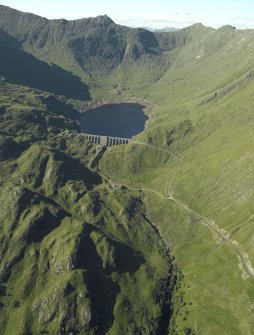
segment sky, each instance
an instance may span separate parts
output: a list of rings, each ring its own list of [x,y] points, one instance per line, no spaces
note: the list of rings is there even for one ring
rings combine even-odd
[[[232,25],[239,29],[251,28],[254,29],[254,0],[126,0],[128,1],[120,0],[0,0],[0,4],[21,10],[22,11],[29,12],[52,19],[60,18],[71,19],[76,19],[106,14],[110,17],[117,23],[129,26],[158,28],[171,27],[182,28],[195,23],[199,23],[216,28],[226,25]]]

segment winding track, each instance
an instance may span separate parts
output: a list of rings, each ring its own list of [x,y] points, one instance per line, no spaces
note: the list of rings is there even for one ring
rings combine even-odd
[[[243,268],[251,278],[254,278],[254,269],[250,260],[249,255],[245,252],[243,248],[237,241],[233,239],[229,232],[221,228],[216,224],[214,220],[205,217],[196,212],[185,204],[179,200],[174,197],[171,189],[173,180],[176,170],[172,175],[168,182],[167,190],[168,196],[166,196],[155,190],[148,188],[135,188],[128,185],[117,182],[118,184],[127,188],[133,191],[151,192],[160,197],[166,200],[171,201],[186,212],[195,216],[204,222],[208,226],[213,230],[225,241],[235,250],[242,264]],[[131,143],[139,145],[144,145],[155,149],[159,151],[168,152],[166,153],[173,154],[178,160],[178,164],[177,171],[181,166],[181,162],[179,157],[168,150],[161,148],[136,140]],[[166,246],[167,243],[158,226],[154,224],[164,242]],[[17,157],[12,157],[5,161],[0,162],[0,164],[8,163],[10,161],[15,159]],[[113,183],[117,183],[105,176],[104,177],[105,179]]]
[[[173,196],[173,192],[169,190],[171,186],[174,173],[169,180],[168,184],[168,191],[167,189],[168,197],[155,190],[148,188],[135,188],[128,185],[113,181],[107,177],[104,176],[105,179],[113,183],[116,183],[129,189],[129,190],[136,191],[149,192],[153,193],[162,198],[166,200],[171,201],[186,212],[193,215],[202,221],[214,231],[226,242],[234,249],[238,256],[242,264],[243,268],[251,278],[254,278],[254,269],[251,263],[250,259],[248,255],[243,248],[237,241],[233,239],[229,232],[221,228],[216,224],[214,220],[205,217],[196,212],[185,204]],[[137,141],[132,141],[133,144],[143,145],[157,149],[159,151],[163,151],[172,154],[172,153],[165,149],[154,146],[143,142]],[[156,226],[160,234],[164,241],[165,240],[158,227]],[[177,169],[181,168],[181,163],[179,163]],[[180,162],[179,156],[175,155],[179,160]]]

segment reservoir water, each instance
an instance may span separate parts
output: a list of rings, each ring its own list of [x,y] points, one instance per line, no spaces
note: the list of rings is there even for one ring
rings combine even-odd
[[[99,107],[89,110],[80,114],[80,130],[85,133],[96,135],[110,136],[113,137],[130,138],[138,134],[143,131],[145,127],[145,123],[148,119],[147,115],[144,114],[144,106],[136,103],[120,103],[116,104],[111,104],[103,105]]]

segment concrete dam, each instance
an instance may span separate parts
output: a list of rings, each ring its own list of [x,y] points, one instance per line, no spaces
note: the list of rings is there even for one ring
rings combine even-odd
[[[99,144],[106,147],[110,147],[116,145],[126,144],[130,142],[132,140],[129,138],[111,137],[109,136],[96,135],[84,133],[79,134],[86,137],[85,138],[94,143],[95,144]]]

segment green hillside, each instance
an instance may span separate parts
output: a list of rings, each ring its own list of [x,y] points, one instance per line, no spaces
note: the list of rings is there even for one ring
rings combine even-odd
[[[114,187],[97,173],[90,170],[87,166],[96,153],[95,147],[79,136],[77,129],[76,112],[53,97],[12,84],[1,80],[1,120],[0,124],[1,142],[0,182],[2,187],[0,206],[1,248],[1,265],[0,326],[2,334],[104,334],[110,330],[110,334],[119,334],[119,328],[126,333],[156,333],[166,328],[170,317],[170,294],[169,287],[173,288],[178,272],[174,269],[165,243],[152,224],[147,216],[142,194]]]
[[[93,96],[102,95],[105,90],[110,94],[127,89],[133,80],[137,82],[138,86],[147,86],[147,81],[155,82],[168,68],[170,61],[167,52],[184,44],[188,36],[188,32],[165,34],[167,33],[155,34],[144,29],[132,29],[117,25],[107,16],[70,21],[62,20],[49,20],[31,14],[19,12],[4,6],[0,6],[0,28],[11,38],[14,45],[42,60],[56,65],[83,79],[84,83],[89,84]],[[119,80],[124,83],[117,88]],[[71,86],[66,80],[66,87]],[[145,75],[146,83],[144,83],[143,75]],[[125,78],[129,71],[129,78]],[[118,79],[116,73],[121,77]]]
[[[199,24],[174,32],[155,33],[119,26],[106,16],[71,21],[47,19],[0,6],[0,103],[0,181],[2,188],[0,206],[1,252],[0,328],[3,334],[62,334],[243,335],[252,334],[254,329],[253,306],[254,255],[253,244],[254,229],[253,214],[253,147],[254,31],[226,26],[216,30]],[[65,103],[71,97],[77,104],[92,99],[146,99],[153,108],[148,128],[128,144],[107,149],[98,163],[96,159],[100,148],[86,141],[79,133],[77,111]]]
[[[179,311],[176,321],[177,335],[186,325],[198,334],[251,334],[253,327],[253,311],[252,307],[254,254],[252,246],[253,226],[252,208],[253,196],[253,175],[251,168],[253,161],[253,101],[252,94],[254,86],[253,75],[253,31],[237,31],[229,26],[215,31],[210,30],[201,38],[188,44],[178,54],[170,69],[151,89],[145,98],[154,102],[156,106],[150,128],[131,145],[125,148],[118,148],[106,153],[100,165],[104,173],[132,188],[145,190],[147,207],[152,218],[157,223],[166,239],[173,243],[172,252],[184,275],[186,307],[192,301],[188,316],[185,321],[185,306]]]

